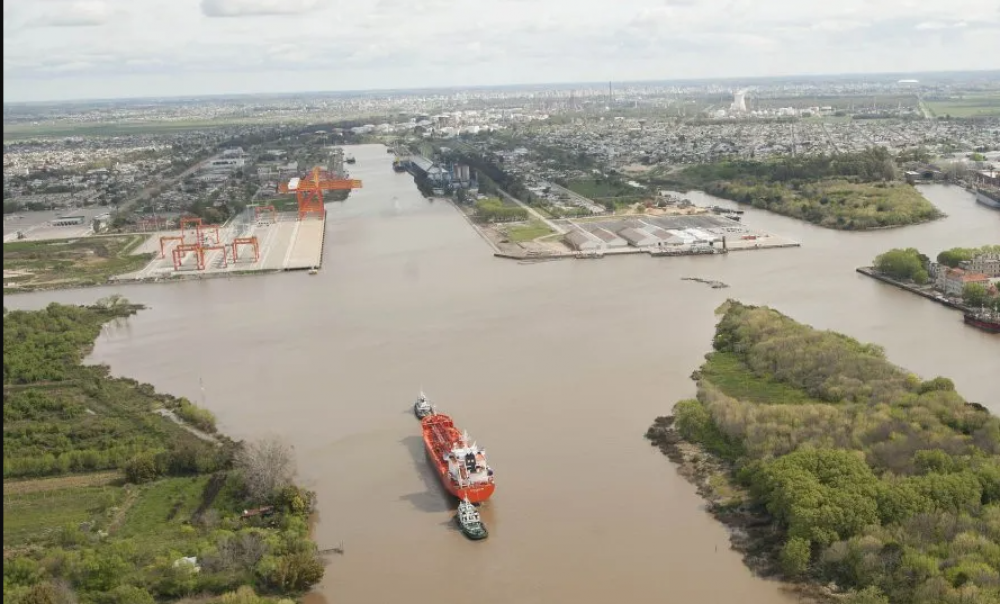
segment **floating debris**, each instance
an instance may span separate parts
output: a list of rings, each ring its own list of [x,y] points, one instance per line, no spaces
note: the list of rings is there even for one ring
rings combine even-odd
[[[714,289],[719,289],[728,288],[729,285],[720,281],[712,280],[708,280],[700,278],[687,277],[683,277],[682,280],[688,281],[692,281],[701,283],[709,285]]]

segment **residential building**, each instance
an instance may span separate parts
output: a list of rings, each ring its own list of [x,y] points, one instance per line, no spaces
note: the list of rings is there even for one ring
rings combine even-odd
[[[987,253],[976,256],[973,260],[961,263],[961,268],[969,272],[980,273],[984,274],[991,278],[995,278],[1000,277],[1000,253]]]
[[[966,285],[973,283],[978,283],[988,287],[990,284],[990,279],[987,275],[980,273],[968,272],[960,268],[958,269],[950,269],[940,274],[943,278],[940,282],[939,289],[947,295],[956,297],[961,296]]]

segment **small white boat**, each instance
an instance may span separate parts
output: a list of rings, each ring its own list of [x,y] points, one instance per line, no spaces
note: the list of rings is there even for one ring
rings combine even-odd
[[[313,267],[309,269],[308,274],[310,275],[314,275],[318,274],[319,270],[318,267]]]
[[[422,420],[424,418],[434,413],[433,407],[423,392],[421,392],[417,400],[414,404],[414,413],[417,418]]]

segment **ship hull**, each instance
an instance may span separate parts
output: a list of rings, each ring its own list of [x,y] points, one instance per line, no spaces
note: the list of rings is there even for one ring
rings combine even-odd
[[[981,192],[976,192],[976,201],[980,204],[990,208],[1000,210],[1000,201],[996,200]]]
[[[1000,323],[993,322],[977,318],[971,315],[965,315],[964,319],[966,324],[990,333],[1000,334]]]
[[[428,459],[437,472],[443,486],[451,495],[459,499],[466,499],[473,504],[479,504],[489,500],[495,490],[495,483],[491,482],[465,486],[460,486],[451,479],[444,457],[450,450],[451,445],[461,437],[460,433],[451,423],[447,416],[437,414],[423,419],[422,424],[423,438]]]

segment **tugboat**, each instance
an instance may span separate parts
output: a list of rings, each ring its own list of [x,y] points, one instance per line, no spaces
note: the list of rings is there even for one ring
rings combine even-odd
[[[429,402],[425,394],[421,392],[417,400],[414,404],[414,415],[420,420],[434,413],[433,407]]]
[[[488,537],[488,532],[486,526],[482,521],[479,513],[475,506],[466,498],[459,503],[455,519],[464,535],[471,540],[481,540]]]

